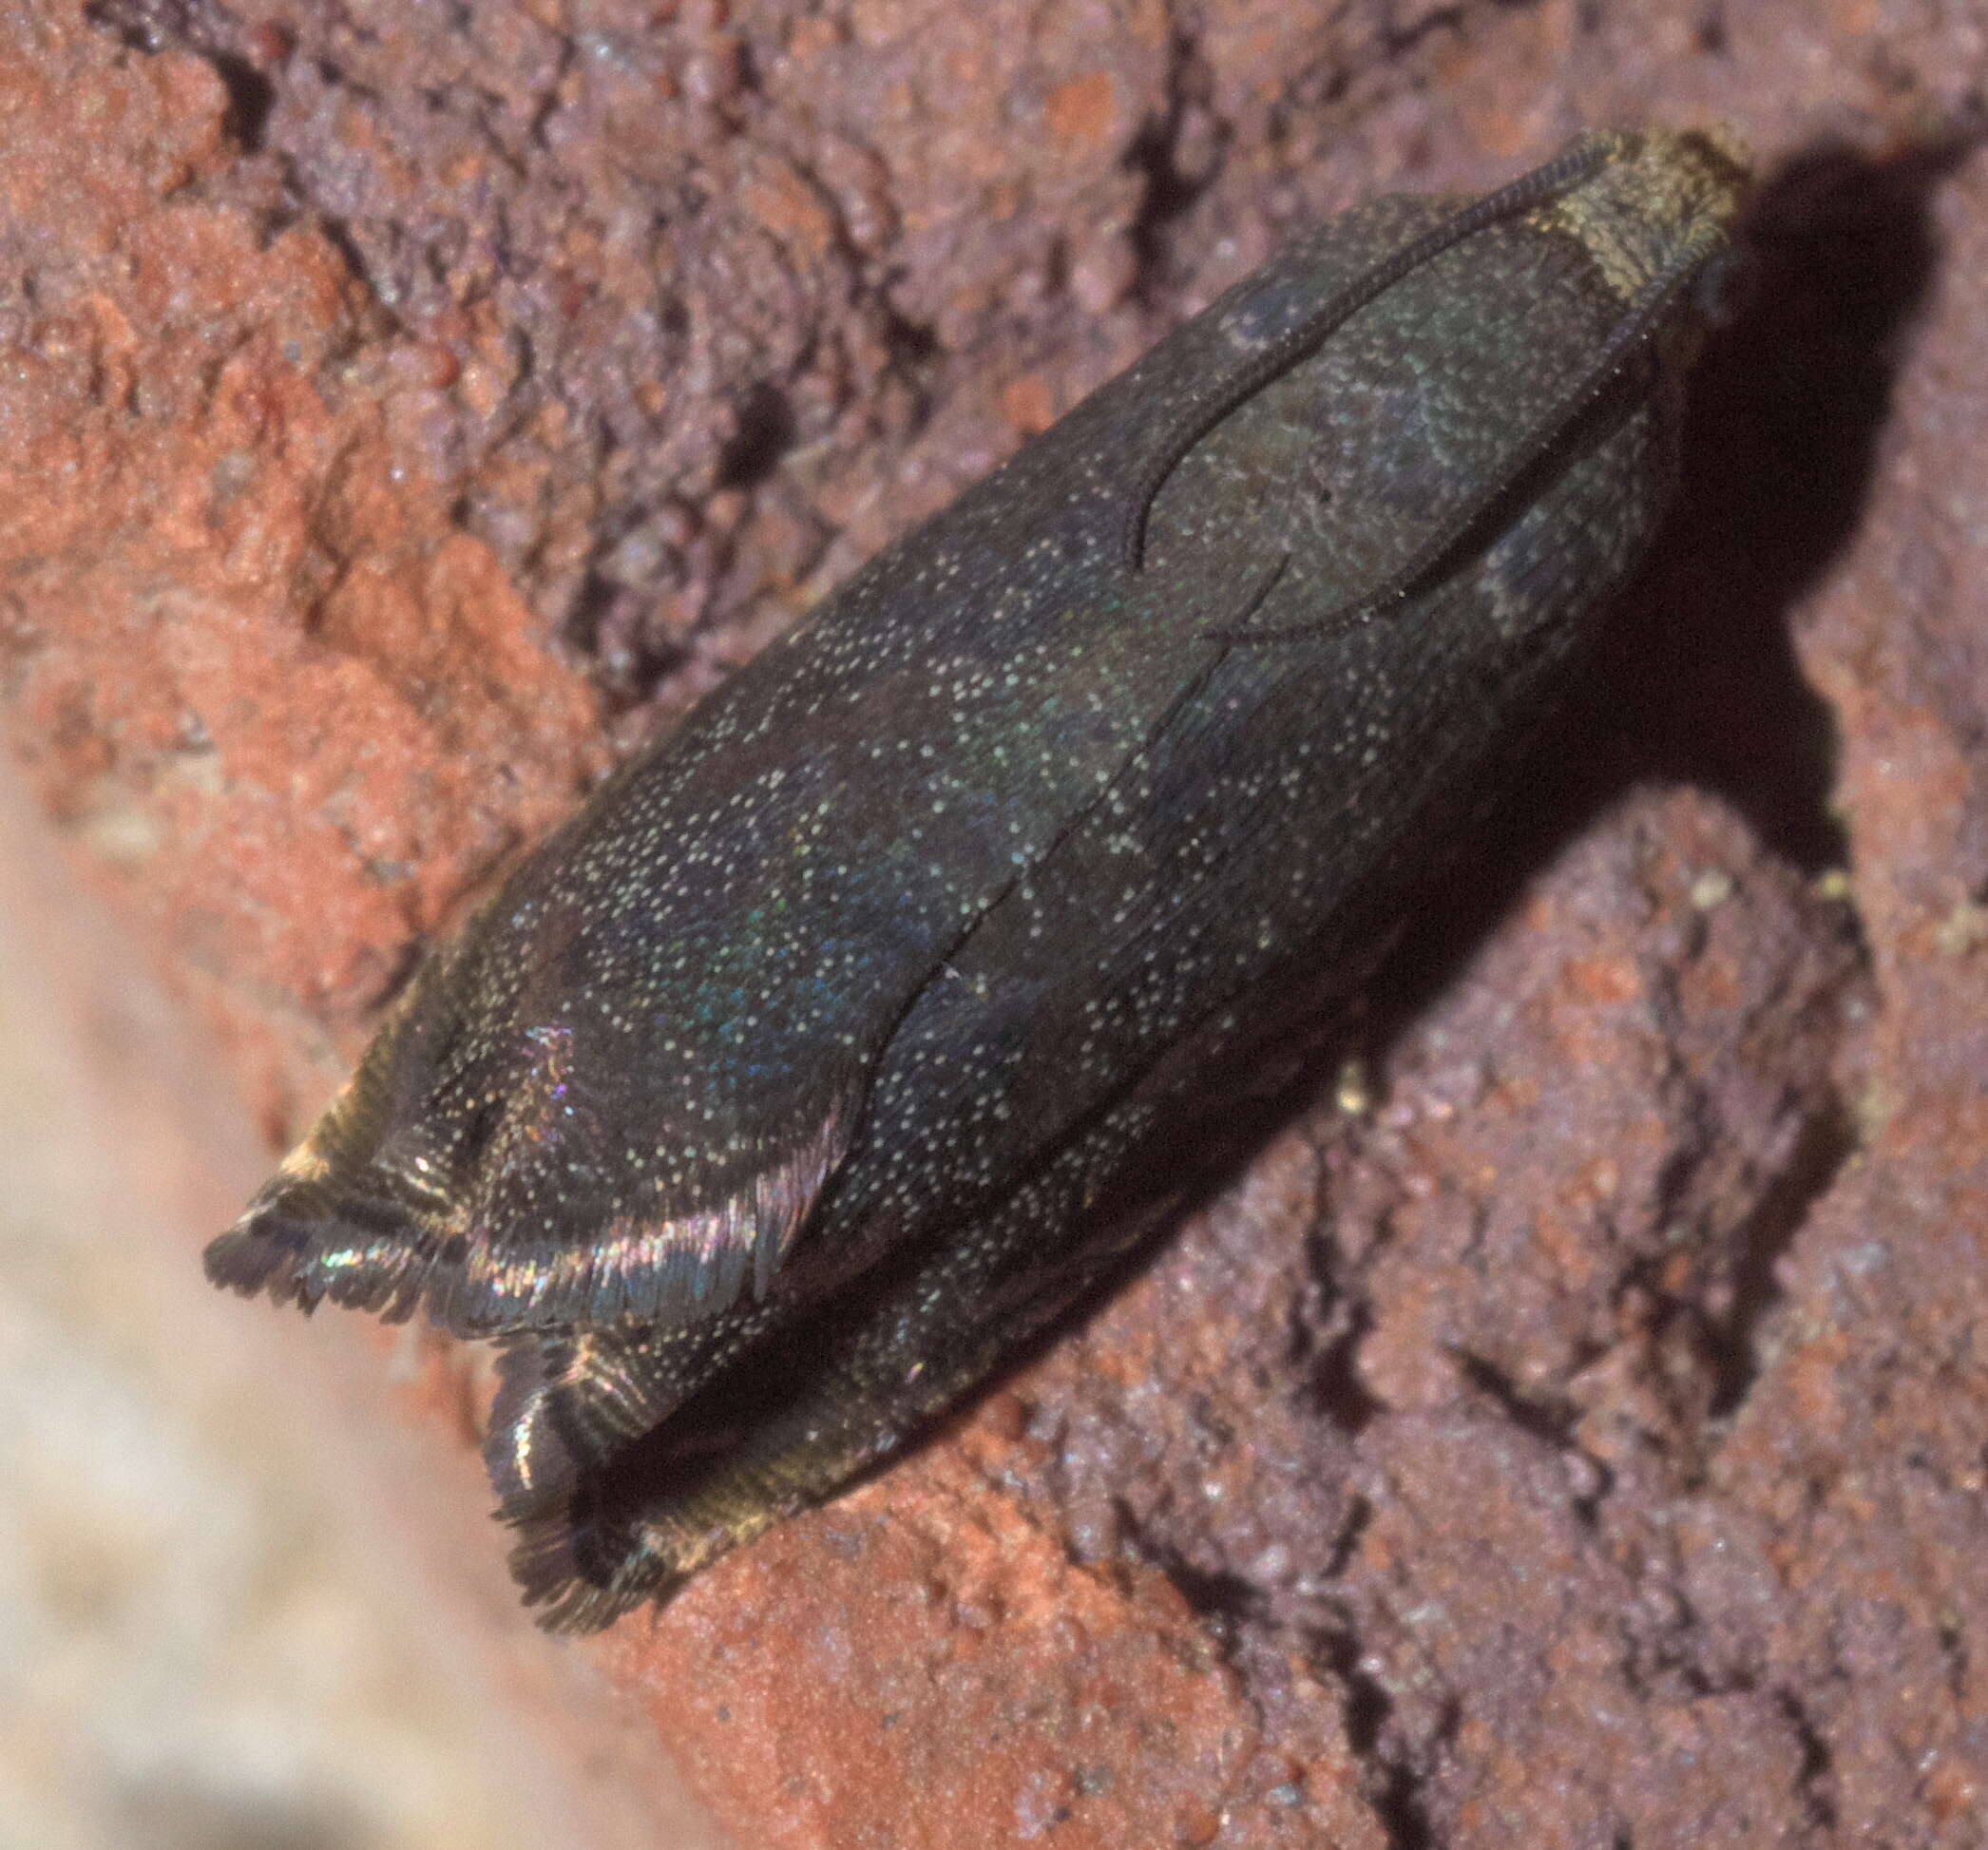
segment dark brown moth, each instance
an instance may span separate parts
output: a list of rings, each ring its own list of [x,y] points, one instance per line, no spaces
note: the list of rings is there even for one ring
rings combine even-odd
[[[325,1299],[499,1344],[503,1373],[487,1451],[525,1595],[563,1629],[602,1626],[888,1453],[1070,1303],[1173,1203],[1171,1150],[1212,1110],[1209,1078],[1347,999],[1480,796],[1481,780],[1645,552],[1672,496],[1682,386],[1745,175],[1716,134],[1596,135],[1485,200],[1379,199],[1289,248],[847,585],[616,778],[528,858],[411,986],[331,1110],[206,1258],[217,1283],[311,1308]]]

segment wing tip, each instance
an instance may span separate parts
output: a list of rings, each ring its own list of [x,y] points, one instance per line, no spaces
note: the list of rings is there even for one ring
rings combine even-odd
[[[416,1243],[385,1230],[369,1231],[336,1212],[292,1203],[289,1189],[279,1186],[256,1201],[231,1229],[209,1243],[202,1255],[203,1269],[211,1284],[248,1298],[263,1296],[278,1306],[294,1305],[307,1314],[327,1299],[343,1306],[374,1312],[390,1322],[405,1321],[420,1297]]]
[[[425,1284],[424,1298],[430,1318],[451,1335],[485,1338],[531,1329],[705,1322],[724,1314],[748,1292],[767,1298],[826,1181],[848,1152],[853,1112],[838,1102],[817,1127],[716,1205],[620,1219],[584,1241],[522,1241],[484,1236],[472,1243],[462,1262],[437,1265]]]
[[[523,1601],[542,1629],[559,1634],[577,1635],[601,1631],[641,1605],[662,1606],[690,1578],[649,1545],[638,1527],[612,1526],[588,1514],[578,1502],[567,1502],[558,1510],[513,1525],[515,1539],[508,1557],[508,1569]]]
[[[580,1464],[575,1448],[564,1437],[556,1411],[556,1395],[566,1365],[563,1359],[555,1366],[553,1344],[526,1341],[505,1345],[498,1362],[498,1387],[490,1410],[483,1455],[487,1475],[499,1501],[497,1518],[514,1526],[541,1519],[564,1507],[578,1483]]]

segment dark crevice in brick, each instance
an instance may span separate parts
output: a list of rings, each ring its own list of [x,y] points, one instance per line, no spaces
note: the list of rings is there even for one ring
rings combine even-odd
[[[1742,1404],[1759,1372],[1759,1336],[1782,1295],[1774,1271],[1817,1202],[1826,1195],[1855,1149],[1854,1131],[1846,1111],[1839,1107],[1814,1115],[1804,1127],[1787,1162],[1731,1241],[1738,1257],[1733,1275],[1731,1309],[1719,1324],[1707,1329],[1705,1338],[1714,1383],[1710,1413],[1714,1420],[1729,1417]]]
[[[1453,36],[1462,32],[1472,7],[1461,3],[1434,8],[1417,16],[1405,26],[1395,24],[1391,16],[1384,23],[1380,37],[1380,48],[1390,61],[1398,62],[1407,57],[1426,41],[1439,35]]]
[[[1346,1573],[1375,1514],[1373,1502],[1366,1496],[1354,1495],[1339,1533],[1334,1538],[1320,1577],[1327,1582],[1336,1581]]]
[[[1506,1372],[1485,1357],[1460,1350],[1453,1356],[1464,1380],[1493,1402],[1513,1424],[1557,1450],[1572,1449],[1572,1437],[1579,1410],[1565,1401],[1527,1395]]]
[[[1363,1653],[1356,1635],[1350,1630],[1318,1633],[1311,1641],[1314,1654],[1346,1690],[1345,1724],[1348,1749],[1367,1766],[1369,1783],[1367,1798],[1387,1837],[1388,1850],[1434,1850],[1437,1841],[1422,1793],[1423,1780],[1413,1767],[1388,1748],[1387,1728],[1395,1706],[1381,1681],[1363,1666]]]
[[[348,223],[340,218],[321,214],[315,219],[315,227],[318,234],[338,252],[354,277],[367,286],[375,302],[385,305],[362,248]]]
[[[1776,1691],[1776,1700],[1794,1729],[1803,1748],[1803,1762],[1796,1780],[1799,1790],[1803,1793],[1810,1826],[1819,1831],[1833,1830],[1837,1822],[1836,1808],[1827,1789],[1832,1771],[1832,1758],[1826,1742],[1796,1693],[1785,1688]]]
[[[1198,1569],[1175,1551],[1144,1544],[1139,1548],[1143,1556],[1161,1569],[1198,1617],[1220,1630],[1232,1630],[1260,1614],[1263,1602],[1256,1589],[1246,1579],[1233,1573]]]
[[[763,483],[774,473],[781,459],[793,443],[796,425],[788,396],[770,383],[761,383],[748,390],[736,410],[736,428],[719,453],[715,479],[716,488],[751,488]]]
[[[1210,1628],[1211,1635],[1226,1649],[1245,1626],[1265,1620],[1266,1602],[1261,1591],[1242,1575],[1224,1569],[1207,1567],[1191,1560],[1181,1549],[1155,1533],[1150,1523],[1119,1500],[1114,1504],[1119,1531],[1130,1555],[1162,1572],[1198,1619]]]
[[[221,81],[229,98],[224,123],[231,137],[245,153],[257,153],[263,147],[266,125],[277,99],[274,80],[245,58],[229,52],[216,51],[207,53],[207,60]]]
[[[187,0],[90,0],[83,11],[88,23],[128,48],[150,56],[175,48],[205,60],[223,86],[228,101],[224,121],[227,133],[245,153],[262,149],[266,124],[277,96],[274,79],[236,47],[239,23],[222,7]]]
[[[1144,189],[1128,236],[1136,259],[1138,294],[1144,298],[1156,298],[1165,293],[1163,280],[1169,271],[1167,238],[1169,227],[1185,216],[1218,175],[1225,134],[1218,129],[1213,156],[1204,173],[1189,174],[1179,160],[1181,128],[1189,108],[1200,105],[1209,86],[1193,36],[1176,18],[1170,39],[1163,107],[1136,136],[1127,154],[1128,164],[1144,178]]]
[[[1324,1418],[1349,1437],[1358,1437],[1384,1409],[1383,1404],[1367,1387],[1358,1371],[1358,1349],[1371,1328],[1371,1315],[1363,1304],[1349,1308],[1346,1327],[1322,1345],[1309,1364],[1307,1382],[1312,1404]]]

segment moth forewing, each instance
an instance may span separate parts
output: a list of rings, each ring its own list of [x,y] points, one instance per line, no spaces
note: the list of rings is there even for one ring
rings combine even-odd
[[[884,1455],[1066,1306],[1173,1203],[1174,1153],[1207,1124],[1212,1074],[1246,1071],[1299,1021],[1328,1020],[1382,949],[1501,758],[1644,552],[1670,502],[1683,375],[1697,346],[1696,277],[1722,251],[1745,187],[1742,162],[1716,134],[1596,136],[1484,200],[1382,200],[1297,242],[842,588],[804,629],[765,652],[525,862],[400,1003],[348,1092],[207,1257],[216,1282],[310,1306],[324,1297],[502,1341],[506,1358],[487,1454],[525,1593],[560,1627],[602,1625]]]

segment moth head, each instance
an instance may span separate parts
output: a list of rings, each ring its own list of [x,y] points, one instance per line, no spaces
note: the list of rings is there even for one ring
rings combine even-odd
[[[1572,236],[1584,246],[1609,289],[1627,305],[1648,301],[1676,278],[1683,278],[1695,314],[1666,318],[1664,332],[1692,344],[1703,322],[1722,298],[1730,282],[1732,227],[1749,193],[1750,174],[1748,150],[1731,129],[1719,125],[1704,130],[1617,133],[1592,138],[1609,156],[1588,179],[1538,209],[1535,222]],[[1682,352],[1665,356],[1687,366],[1695,353]]]

